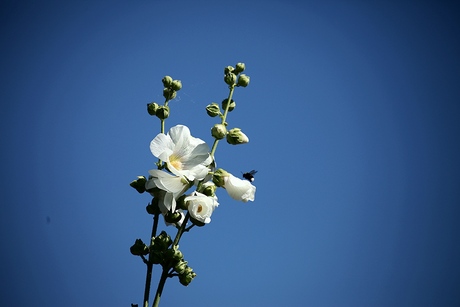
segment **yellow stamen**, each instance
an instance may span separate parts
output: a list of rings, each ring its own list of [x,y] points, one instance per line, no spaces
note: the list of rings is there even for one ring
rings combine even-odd
[[[171,155],[169,158],[169,161],[172,166],[176,169],[178,170],[182,170],[182,163],[179,157],[175,155]]]

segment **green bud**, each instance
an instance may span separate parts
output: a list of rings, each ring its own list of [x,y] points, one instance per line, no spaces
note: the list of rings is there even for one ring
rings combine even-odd
[[[176,200],[176,208],[180,209],[187,210],[187,207],[184,200],[185,200],[186,195],[185,194],[181,196]]]
[[[182,216],[180,212],[178,211],[173,212],[169,211],[164,215],[165,222],[172,224],[176,223],[180,221]]]
[[[234,67],[230,66],[228,66],[224,68],[224,74],[226,75],[232,73],[234,71]]]
[[[247,136],[242,132],[240,128],[232,128],[228,133],[226,139],[229,144],[233,145],[244,144],[249,142],[249,140]]]
[[[154,249],[157,250],[166,250],[172,243],[171,237],[164,231],[162,231],[158,236],[154,238]]]
[[[147,213],[153,215],[162,213],[159,207],[159,202],[158,198],[154,197],[151,202],[151,203],[146,206],[146,209]]]
[[[174,269],[178,274],[183,274],[185,271],[187,267],[187,263],[189,262],[182,260],[180,260],[175,264]]]
[[[250,81],[250,77],[244,74],[241,74],[238,79],[238,81],[237,85],[242,87],[246,87],[249,83]]]
[[[177,95],[175,90],[174,90],[170,88],[164,88],[163,93],[163,97],[164,95],[165,99],[170,100],[174,99],[176,96]]]
[[[147,181],[146,177],[142,176],[138,176],[137,179],[137,180],[132,181],[130,184],[130,186],[137,190],[140,193],[146,192],[145,185]]]
[[[223,187],[225,183],[224,178],[229,176],[229,173],[226,171],[220,168],[214,172],[212,180],[214,184],[218,187]]]
[[[169,113],[170,111],[169,106],[161,106],[157,109],[156,114],[156,116],[161,119],[163,120],[169,117]]]
[[[235,67],[235,71],[234,69],[233,73],[238,74],[244,71],[245,69],[245,64],[243,63],[237,63]]]
[[[181,251],[178,248],[178,246],[175,246],[170,249],[168,249],[165,253],[165,258],[170,261],[173,261],[173,263],[176,263],[183,259],[183,255]]]
[[[174,91],[178,91],[182,88],[182,84],[180,80],[174,80],[171,85],[171,87]]]
[[[213,137],[219,140],[224,138],[227,134],[227,130],[225,126],[226,125],[220,124],[215,124],[211,130],[211,133]]]
[[[236,83],[237,77],[234,73],[229,73],[225,75],[224,78],[225,83],[227,83],[229,85],[234,85]]]
[[[211,117],[215,117],[216,116],[221,115],[221,112],[218,104],[214,102],[206,106],[206,110],[207,114]]]
[[[165,88],[169,88],[171,85],[173,81],[172,77],[168,76],[165,76],[162,80],[162,82]]]
[[[215,191],[217,190],[217,186],[214,183],[210,182],[206,182],[200,187],[199,192],[207,196],[211,197],[215,196]]]
[[[190,217],[190,221],[196,226],[201,227],[206,225],[206,223],[200,221],[195,219],[196,218]]]
[[[228,111],[231,112],[236,106],[236,102],[232,99],[228,107]],[[222,108],[225,110],[227,107],[228,103],[228,99],[227,98],[222,101]]]
[[[174,253],[173,254],[173,260],[178,261],[182,260],[183,258],[183,254],[178,248],[178,246],[175,246],[175,248],[173,248]]]
[[[147,110],[150,115],[153,116],[156,114],[156,110],[160,107],[159,106],[157,103],[153,102],[152,102],[148,104],[147,105]]]
[[[187,286],[191,283],[192,280],[196,277],[196,273],[192,272],[191,273],[185,274],[180,274],[179,276],[179,280],[182,285]]]
[[[135,243],[130,248],[130,252],[134,255],[138,256],[142,255],[146,255],[149,253],[149,249],[147,245],[143,243],[144,242],[140,239],[136,239]]]
[[[163,253],[158,251],[151,251],[150,254],[149,260],[154,264],[159,264],[163,262]]]

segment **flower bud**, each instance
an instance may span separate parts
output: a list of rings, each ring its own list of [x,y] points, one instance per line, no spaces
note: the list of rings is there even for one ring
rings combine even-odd
[[[187,263],[189,262],[182,260],[180,260],[175,264],[174,269],[178,274],[183,274],[185,271],[187,267]]]
[[[175,212],[168,211],[164,216],[165,221],[168,223],[173,224],[179,222],[182,216],[179,211],[175,211]]]
[[[243,63],[237,63],[235,67],[235,71],[234,69],[233,73],[238,74],[244,71],[245,69],[245,64]]]
[[[147,181],[147,180],[145,176],[139,176],[138,175],[137,180],[132,181],[130,184],[130,186],[137,190],[140,193],[146,192],[145,185]]]
[[[164,88],[163,93],[163,97],[164,95],[165,99],[170,100],[174,99],[176,96],[177,95],[175,90],[174,90],[170,88]]]
[[[147,110],[150,115],[153,116],[156,114],[156,110],[160,107],[159,106],[157,103],[153,102],[152,102],[148,104],[147,105]]]
[[[228,133],[226,139],[229,144],[233,145],[244,144],[249,142],[249,140],[247,136],[242,132],[241,133],[241,129],[237,128],[232,128]]]
[[[226,171],[220,168],[214,172],[212,180],[214,184],[218,187],[223,187],[225,183],[225,182],[224,178],[229,176],[229,173]]]
[[[211,117],[215,117],[222,114],[221,113],[221,112],[218,104],[214,102],[206,106],[206,110],[207,114]]]
[[[151,203],[146,206],[146,209],[147,213],[153,215],[162,213],[159,207],[159,199],[155,197],[154,197],[151,202]]]
[[[178,249],[178,246],[174,246],[170,249],[169,249],[165,252],[165,256],[167,260],[171,260],[175,263],[180,262],[178,261],[183,260],[183,256],[182,252]]]
[[[201,227],[206,225],[206,223],[198,220],[192,217],[190,217],[190,221],[196,226]]]
[[[174,80],[171,85],[171,87],[174,91],[178,91],[182,88],[182,84],[180,80]]]
[[[228,111],[231,112],[236,106],[236,102],[232,99],[228,107]],[[227,107],[228,103],[228,99],[227,98],[222,101],[222,108],[225,110]]]
[[[169,110],[170,112],[169,106],[161,106],[157,109],[156,114],[156,115],[158,118],[163,120],[169,117]]]
[[[149,260],[154,264],[159,264],[163,262],[163,253],[158,251],[151,251],[150,254]]]
[[[229,73],[225,75],[224,78],[225,83],[227,83],[229,85],[234,85],[236,82],[237,76],[233,73]]]
[[[235,70],[234,69],[232,66],[228,66],[224,68],[224,74],[226,75],[231,73]]]
[[[176,262],[177,261],[183,260],[183,254],[178,248],[178,246],[175,246],[177,247],[173,248],[174,251],[173,258]]]
[[[238,81],[237,85],[242,87],[246,87],[249,83],[250,81],[250,77],[244,74],[241,74],[238,79]]]
[[[192,272],[191,273],[185,274],[183,274],[179,275],[179,280],[182,285],[187,286],[191,283],[192,280],[196,277],[196,273]]]
[[[141,239],[136,239],[135,243],[130,248],[130,252],[134,255],[138,256],[142,255],[146,255],[149,253],[149,249],[146,244],[145,245]]]
[[[227,130],[225,126],[226,125],[220,124],[215,124],[211,130],[211,133],[213,137],[219,140],[224,138],[227,134]]]
[[[187,207],[184,200],[186,197],[185,193],[184,195],[180,196],[176,201],[176,208],[178,209],[187,210]]]
[[[209,182],[204,183],[200,188],[198,192],[199,192],[209,197],[211,197],[215,196],[215,191],[217,190],[217,186],[213,183],[209,181]]]
[[[154,244],[155,250],[165,250],[172,244],[172,240],[170,236],[164,231],[162,231],[158,236],[154,238]]]
[[[165,76],[162,80],[162,82],[165,88],[169,88],[171,85],[173,81],[172,77],[168,76]]]

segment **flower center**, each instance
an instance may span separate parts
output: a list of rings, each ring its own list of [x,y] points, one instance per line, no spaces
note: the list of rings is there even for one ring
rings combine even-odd
[[[197,207],[197,213],[201,213],[203,211],[203,207],[200,203]]]
[[[170,156],[169,159],[170,164],[177,170],[182,170],[182,163],[179,157],[173,154],[173,155]]]

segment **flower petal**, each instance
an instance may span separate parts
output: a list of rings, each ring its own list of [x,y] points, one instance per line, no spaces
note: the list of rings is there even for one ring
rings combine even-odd
[[[151,141],[150,145],[150,149],[153,155],[158,158],[164,161],[173,153],[174,148],[174,144],[170,137],[164,134],[160,133]]]
[[[212,214],[215,208],[218,204],[216,206],[216,200],[213,198],[197,192],[193,192],[191,196],[187,196],[184,200],[187,204],[189,213],[192,218],[205,224],[210,223]]]
[[[160,189],[174,194],[175,196],[181,194],[184,190],[189,189],[187,185],[183,183],[181,177],[175,176],[160,170],[149,170],[149,174],[153,176],[152,180],[154,181],[156,187]]]
[[[226,189],[228,193],[233,199],[245,202],[250,201],[254,201],[255,197],[256,187],[252,185],[249,181],[245,180],[240,180],[242,179],[236,177],[229,173],[229,176],[224,178],[225,182],[224,188]]]

